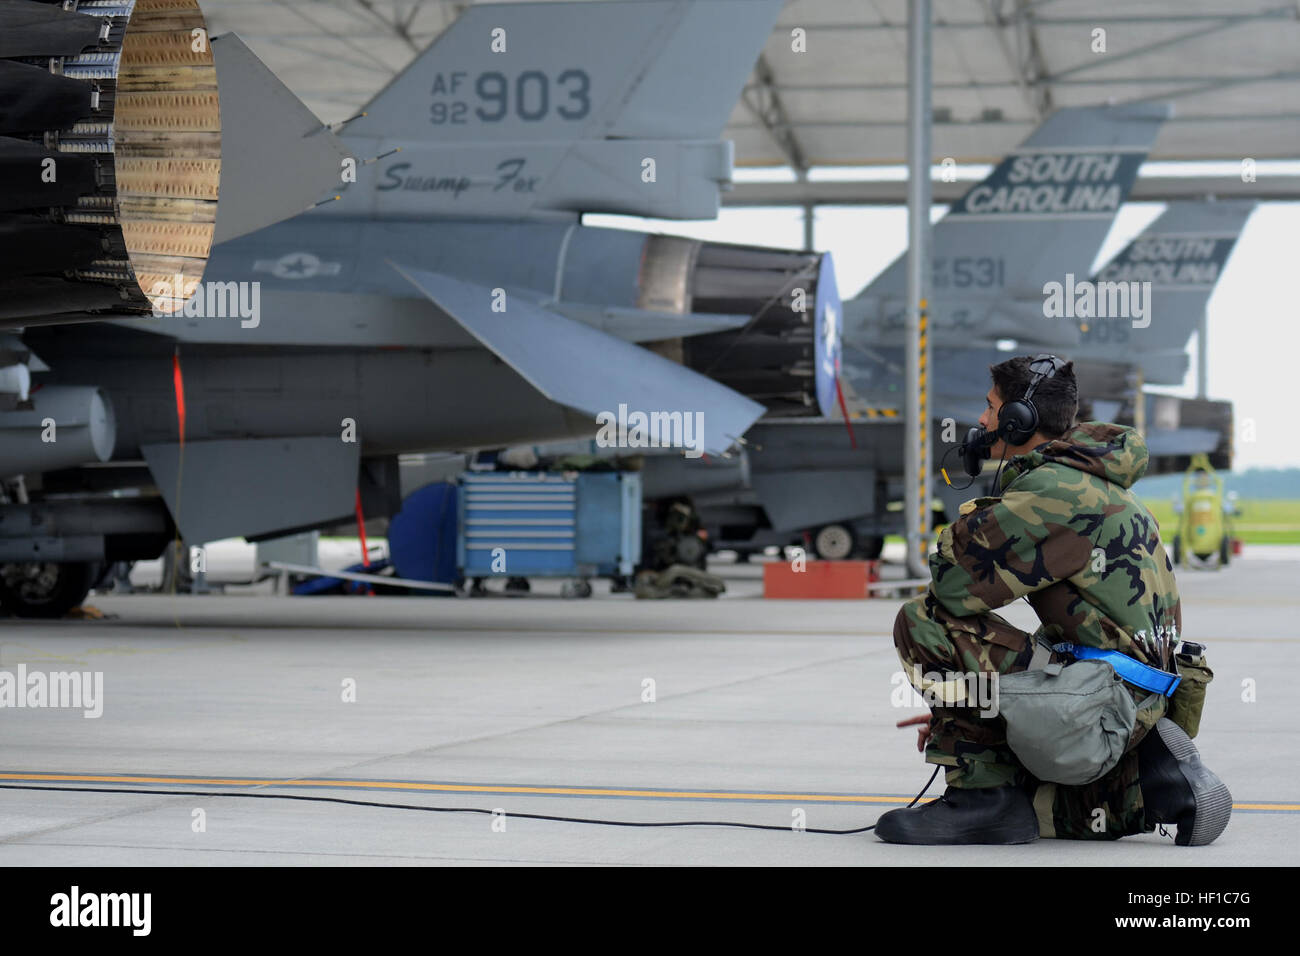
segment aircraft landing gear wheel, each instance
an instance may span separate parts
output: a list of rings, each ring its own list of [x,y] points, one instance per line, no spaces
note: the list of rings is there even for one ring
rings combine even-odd
[[[1231,539],[1225,535],[1221,540],[1219,551],[1220,567],[1226,567],[1229,565],[1231,553]]]
[[[509,577],[504,587],[504,593],[508,595],[517,596],[527,595],[531,590],[531,586],[527,578],[523,577]]]
[[[812,545],[815,555],[822,560],[844,560],[850,557],[856,544],[855,537],[851,529],[844,524],[830,524],[820,527],[813,536]]]
[[[67,563],[37,562],[0,564],[0,605],[18,617],[31,618],[59,618],[82,603],[100,574],[101,568],[93,562]]]
[[[1172,544],[1173,552],[1172,557],[1173,563],[1175,567],[1181,566],[1182,562],[1182,556],[1181,537],[1175,534]]]
[[[593,590],[590,581],[586,579],[581,579],[576,581],[567,582],[563,585],[562,592],[563,597],[568,598],[588,598],[592,596]]]

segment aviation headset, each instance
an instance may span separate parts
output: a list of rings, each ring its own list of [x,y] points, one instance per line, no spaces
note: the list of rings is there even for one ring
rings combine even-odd
[[[965,472],[973,478],[979,476],[983,461],[990,457],[991,447],[1001,438],[1010,446],[1022,445],[1036,433],[1039,423],[1039,414],[1032,400],[1035,390],[1045,380],[1053,377],[1067,365],[1066,361],[1052,354],[1038,354],[1029,365],[1032,377],[1024,397],[1003,404],[999,410],[997,427],[992,433],[980,426],[970,428],[959,450]]]

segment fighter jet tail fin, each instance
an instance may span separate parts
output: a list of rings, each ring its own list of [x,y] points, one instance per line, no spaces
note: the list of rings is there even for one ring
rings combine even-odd
[[[1107,310],[1121,313],[1120,317],[1081,318],[1080,357],[1141,364],[1146,384],[1182,384],[1187,367],[1187,348],[1228,259],[1255,205],[1253,201],[1174,202],[1141,234],[1093,276],[1099,304],[1122,293],[1144,295],[1143,315],[1133,319],[1134,308]]]
[[[985,179],[971,188],[932,229],[933,298],[980,296],[1041,298],[1043,283],[1063,280],[1065,271],[1089,267],[1136,179],[1138,171],[1172,109],[1165,103],[1120,106],[1063,108],[1050,116],[1018,147],[1001,160]],[[905,293],[905,257],[898,258],[858,298],[902,299]]]
[[[506,312],[495,309],[493,290],[435,273],[393,265],[434,303],[550,400],[593,415],[593,430],[613,424],[629,447],[681,447],[689,457],[725,453],[764,412],[764,407],[716,381],[640,347],[516,297],[506,300]]]
[[[526,216],[535,212],[614,212],[682,218],[711,218],[717,214],[719,188],[731,182],[731,145],[718,139],[781,9],[783,0],[639,0],[615,3],[474,4],[365,107],[365,113],[346,127],[347,138],[368,140],[369,156],[403,150],[378,171],[374,191],[420,205],[419,213]]]
[[[349,126],[349,134],[449,142],[574,140],[584,138],[716,139],[734,108],[742,88],[783,4],[781,0],[641,0],[621,3],[544,3],[477,4],[469,8],[365,107],[365,115]]]
[[[1047,283],[1085,282],[1098,253],[1171,107],[1157,103],[1106,107],[1074,107],[1057,110],[962,197],[932,229],[929,336],[936,349],[936,382],[946,383],[942,407],[964,392],[953,371],[980,395],[982,371],[1000,339],[1011,339],[1038,352],[1040,346],[1071,352],[1081,335],[1078,323],[1046,318],[1045,297]],[[902,378],[906,303],[906,256],[900,256],[845,307],[845,344],[850,356],[845,377],[868,407],[897,408]],[[960,398],[953,407],[970,410]]]

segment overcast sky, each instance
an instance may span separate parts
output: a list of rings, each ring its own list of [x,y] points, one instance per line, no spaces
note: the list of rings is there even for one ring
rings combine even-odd
[[[1263,203],[1254,211],[1209,302],[1208,397],[1234,401],[1236,426],[1234,471],[1250,467],[1300,467],[1300,433],[1291,389],[1300,387],[1300,299],[1296,281],[1300,270],[1300,203]],[[832,252],[842,298],[853,297],[906,248],[906,210],[901,207],[826,207],[817,207],[814,236],[816,249]],[[717,221],[676,222],[617,216],[586,216],[585,223],[670,233],[729,242],[797,248],[802,245],[802,211],[790,208],[725,209]],[[1164,209],[1161,203],[1139,203],[1124,205],[1094,264],[1094,269],[1117,253]],[[1189,372],[1182,388],[1160,389],[1174,394],[1195,396],[1195,340],[1193,336]],[[1245,441],[1247,419],[1254,420],[1255,441]]]

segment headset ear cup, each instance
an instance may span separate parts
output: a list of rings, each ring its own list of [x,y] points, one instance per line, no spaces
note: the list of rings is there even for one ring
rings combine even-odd
[[[1029,440],[1037,430],[1038,418],[1035,407],[1030,403],[1020,399],[1003,405],[999,411],[999,432],[1009,446],[1018,446]]]

